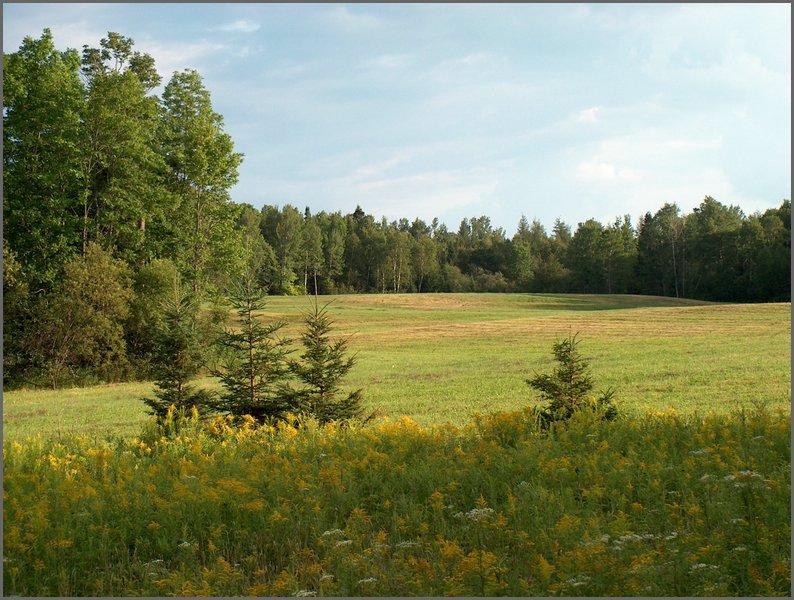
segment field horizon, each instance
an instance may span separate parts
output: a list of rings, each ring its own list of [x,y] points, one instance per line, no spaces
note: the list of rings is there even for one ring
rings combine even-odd
[[[759,403],[771,408],[790,407],[790,303],[760,304],[727,304],[663,297],[627,295],[431,293],[319,296],[334,322],[333,336],[349,338],[348,347],[358,361],[342,386],[346,389],[364,388],[366,407],[382,417],[408,416],[421,425],[444,424],[463,425],[476,414],[517,410],[537,402],[537,397],[524,381],[535,373],[553,368],[551,350],[554,340],[578,332],[581,352],[589,361],[597,389],[616,388],[618,407],[630,414],[672,410],[682,413],[722,412]],[[3,428],[6,439],[38,434],[49,436],[70,433],[127,437],[137,434],[148,418],[141,397],[152,392],[150,381],[54,390],[16,390],[3,392]],[[310,307],[313,297],[272,296],[260,317],[267,321],[283,320],[285,336],[298,337],[302,313]],[[212,377],[198,380],[199,385],[215,390],[219,386]]]

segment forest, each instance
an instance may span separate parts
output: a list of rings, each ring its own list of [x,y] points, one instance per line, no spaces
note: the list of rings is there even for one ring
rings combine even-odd
[[[132,39],[111,31],[94,49],[57,51],[49,29],[37,39],[27,36],[17,52],[4,54],[3,89],[3,387],[146,379],[151,373],[154,334],[162,320],[162,302],[178,279],[218,322],[229,312],[224,299],[229,289],[246,276],[269,294],[500,292],[644,294],[729,302],[790,301],[791,200],[782,200],[779,207],[750,215],[708,196],[688,215],[672,202],[644,215],[635,225],[626,214],[605,225],[591,218],[574,227],[558,219],[550,232],[538,221],[522,216],[512,237],[484,215],[463,219],[455,230],[438,221],[377,219],[358,206],[350,213],[303,210],[289,204],[256,206],[230,199],[244,155],[236,151],[198,71],[175,72],[158,97],[154,92],[163,82],[150,55],[136,51]]]

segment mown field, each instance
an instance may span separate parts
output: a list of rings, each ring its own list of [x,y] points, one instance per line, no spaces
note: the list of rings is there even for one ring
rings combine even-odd
[[[658,297],[622,296],[461,294],[359,295],[328,297],[339,335],[352,335],[348,347],[358,354],[358,363],[348,378],[349,387],[364,388],[368,407],[395,419],[405,414],[424,426],[436,423],[466,424],[475,413],[520,409],[535,400],[525,378],[552,367],[551,346],[556,338],[580,331],[580,351],[590,360],[597,387],[615,386],[620,407],[635,414],[671,408],[683,413],[723,411],[756,403],[789,408],[792,373],[790,369],[791,304],[722,305]],[[6,439],[33,434],[82,433],[102,437],[109,434],[135,435],[147,419],[140,397],[152,391],[149,383],[134,383],[67,390],[35,390],[6,392],[3,399],[3,432]],[[287,333],[298,334],[300,313],[308,307],[308,298],[272,297],[262,318],[288,321]],[[206,378],[202,383],[211,388],[215,381]]]
[[[152,389],[145,383],[76,390],[15,392],[4,395],[3,490],[3,594],[27,596],[499,596],[722,596],[791,596],[790,305],[726,305],[624,296],[472,295],[339,296],[329,310],[360,360],[347,384],[365,388],[369,406],[382,415],[371,424],[349,428],[288,425],[232,428],[225,420],[173,422],[168,437],[148,424],[139,396]],[[527,408],[535,402],[524,378],[552,368],[551,343],[570,332],[580,332],[582,354],[589,358],[597,387],[616,386],[621,418],[603,423],[588,411],[548,431],[540,429]],[[306,298],[272,298],[264,318],[284,318],[296,334]]]

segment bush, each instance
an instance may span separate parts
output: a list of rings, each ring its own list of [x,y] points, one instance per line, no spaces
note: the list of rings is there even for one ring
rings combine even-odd
[[[26,346],[39,360],[53,388],[63,383],[78,371],[88,371],[106,381],[114,381],[124,376],[129,367],[123,325],[129,314],[129,309],[133,296],[129,267],[95,243],[89,243],[84,256],[73,259],[65,265],[64,278],[54,293],[40,300],[37,306],[39,322],[26,340]]]

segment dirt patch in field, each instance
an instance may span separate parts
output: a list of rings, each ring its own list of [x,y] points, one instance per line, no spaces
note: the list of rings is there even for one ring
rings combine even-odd
[[[369,305],[383,308],[392,307],[415,309],[443,310],[448,309],[457,309],[473,307],[493,306],[485,300],[478,300],[467,295],[447,294],[396,294],[376,295],[365,295],[345,297],[345,304]]]
[[[619,338],[652,337],[678,337],[708,335],[757,335],[778,334],[788,331],[790,336],[790,322],[765,319],[755,311],[755,318],[748,318],[750,311],[737,307],[710,306],[712,307],[658,308],[638,309],[580,314],[565,314],[463,323],[438,324],[400,328],[398,332],[391,330],[359,333],[357,338],[378,341],[419,342],[432,339],[476,336],[481,337],[525,335],[562,335],[579,332],[583,335],[612,336]]]

